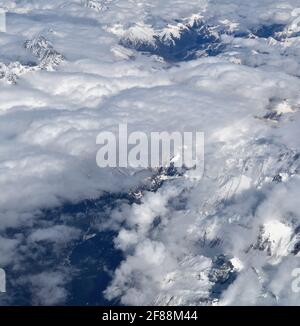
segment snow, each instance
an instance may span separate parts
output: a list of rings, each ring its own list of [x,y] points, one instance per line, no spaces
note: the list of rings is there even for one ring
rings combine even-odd
[[[263,237],[262,241],[268,241],[270,244],[269,249],[271,253],[272,257],[272,264],[278,263],[282,257],[288,255],[289,245],[293,235],[293,231],[292,228],[286,225],[281,222],[274,220],[276,221],[269,221],[263,225]]]
[[[132,27],[128,29],[128,30],[123,37],[124,37],[124,42],[128,41],[129,42],[133,43],[133,46],[138,46],[140,42],[141,43],[145,43],[153,46],[155,42],[153,35],[154,35],[154,31],[151,27],[146,25],[142,23],[138,23]]]
[[[289,105],[288,101],[285,101],[280,103],[276,106],[275,110],[277,113],[278,114],[282,114],[291,113],[295,112],[293,108]]]
[[[181,33],[188,28],[184,25],[183,24],[173,25],[168,24],[162,31],[163,32],[159,33],[159,37],[164,41],[171,44],[175,45],[175,43],[174,39],[179,39],[181,35]]]

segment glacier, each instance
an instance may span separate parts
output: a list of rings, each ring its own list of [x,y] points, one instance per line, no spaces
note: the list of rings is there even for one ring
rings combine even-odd
[[[0,305],[279,305],[299,305],[299,294],[293,290],[294,270],[300,267],[300,177],[300,139],[299,134],[300,112],[300,8],[298,0],[254,0],[250,3],[239,0],[54,0],[1,0],[0,5],[6,12],[6,32],[0,32],[0,187],[0,266],[7,274],[7,293],[0,293]],[[128,123],[130,131],[200,131],[205,133],[205,170],[201,180],[195,179],[193,170],[170,168],[138,170],[109,168],[101,169],[96,166],[96,135],[102,131],[114,131],[121,123]]]

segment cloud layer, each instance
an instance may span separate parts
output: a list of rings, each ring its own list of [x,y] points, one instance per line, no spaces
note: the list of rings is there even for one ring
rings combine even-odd
[[[123,0],[63,1],[4,1],[0,3],[7,11],[7,33],[0,33],[0,187],[0,267],[11,271],[11,292],[0,298],[2,304],[13,304],[23,300],[18,293],[29,293],[29,304],[67,304],[70,297],[69,283],[76,273],[67,261],[75,245],[84,242],[92,233],[114,231],[114,249],[121,251],[124,258],[117,269],[110,273],[112,280],[104,292],[106,299],[126,304],[225,304],[298,304],[297,294],[292,291],[292,269],[299,267],[299,161],[300,157],[299,124],[300,89],[299,70],[299,31],[296,24],[297,0],[259,0],[248,3],[240,0],[184,1],[127,1]],[[167,175],[155,190],[147,186],[153,173],[159,181],[162,176],[154,171],[122,171],[115,169],[99,169],[96,164],[96,135],[102,131],[116,131],[120,123],[128,123],[130,131],[200,131],[205,133],[205,172],[202,180],[194,180],[191,170],[173,177]],[[108,194],[117,197],[106,207],[102,201],[97,207],[99,216],[84,215],[86,208],[55,214],[55,210],[66,205],[79,205],[86,200],[96,201]],[[209,34],[221,48],[212,56],[210,41],[198,43]],[[139,199],[129,200],[125,197],[135,191],[140,193]],[[192,34],[195,47],[186,47]],[[184,55],[173,60],[182,46]]]

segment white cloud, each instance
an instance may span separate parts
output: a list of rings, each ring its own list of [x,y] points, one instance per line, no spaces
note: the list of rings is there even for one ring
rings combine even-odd
[[[41,220],[41,210],[58,207],[66,202],[76,203],[88,198],[97,198],[105,192],[129,192],[145,181],[145,174],[122,173],[113,169],[99,169],[96,165],[96,136],[101,131],[115,131],[119,123],[129,122],[129,130],[154,131],[200,131],[205,133],[206,170],[203,179],[197,182],[187,174],[184,178],[168,181],[156,192],[145,192],[140,204],[125,204],[113,211],[107,224],[119,233],[114,244],[124,252],[125,257],[106,292],[108,298],[119,298],[123,304],[201,304],[205,303],[236,304],[295,303],[295,297],[287,290],[290,279],[286,275],[291,267],[297,266],[297,257],[291,252],[300,239],[295,231],[299,224],[299,106],[299,35],[293,34],[289,38],[255,37],[233,37],[237,29],[243,32],[275,24],[291,25],[295,18],[292,14],[299,0],[258,0],[246,3],[240,0],[177,1],[92,1],[96,6],[80,1],[4,1],[0,4],[8,10],[7,31],[0,39],[0,231],[0,264],[19,268],[22,264],[21,252],[31,255],[31,247],[43,242],[59,245],[78,239],[81,233],[77,228]],[[124,36],[153,43],[156,31],[168,36],[181,21],[190,22],[196,17],[201,17],[219,33],[225,48],[217,57],[201,57],[192,61],[173,64],[158,57],[122,47],[119,40]],[[33,304],[58,304],[67,300],[65,272],[45,271],[23,280],[32,282]],[[229,261],[239,262],[243,267],[220,294],[213,293],[214,285],[209,276],[216,257],[223,253]],[[42,36],[47,40],[41,56],[24,47],[24,42]],[[42,64],[44,55],[50,52],[65,58],[50,68]],[[12,230],[26,230],[23,236],[8,234]],[[16,84],[8,84],[12,73]]]

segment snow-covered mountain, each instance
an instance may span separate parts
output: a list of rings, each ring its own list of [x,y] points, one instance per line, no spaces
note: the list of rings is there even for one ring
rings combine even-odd
[[[7,273],[7,293],[0,295],[0,303],[4,305],[34,304],[39,305],[75,304],[84,305],[106,304],[143,305],[299,305],[299,294],[294,290],[295,270],[300,267],[300,234],[299,195],[300,143],[299,139],[300,107],[300,12],[298,0],[255,0],[250,3],[242,0],[54,0],[50,2],[42,0],[2,0],[0,6],[6,10],[6,32],[0,32],[0,186],[0,265]],[[195,178],[196,170],[174,167],[142,170],[109,168],[101,169],[96,164],[96,137],[100,131],[116,131],[117,125],[127,123],[131,131],[205,132],[205,167],[202,179]]]
[[[212,28],[206,25],[202,22],[201,17],[193,16],[190,18],[174,24],[167,24],[162,28],[157,30],[150,26],[142,23],[138,23],[128,28],[124,33],[120,41],[123,46],[146,52],[160,56],[168,61],[175,61],[190,60],[202,56],[211,56],[219,54],[221,51],[222,47],[219,33]]]

